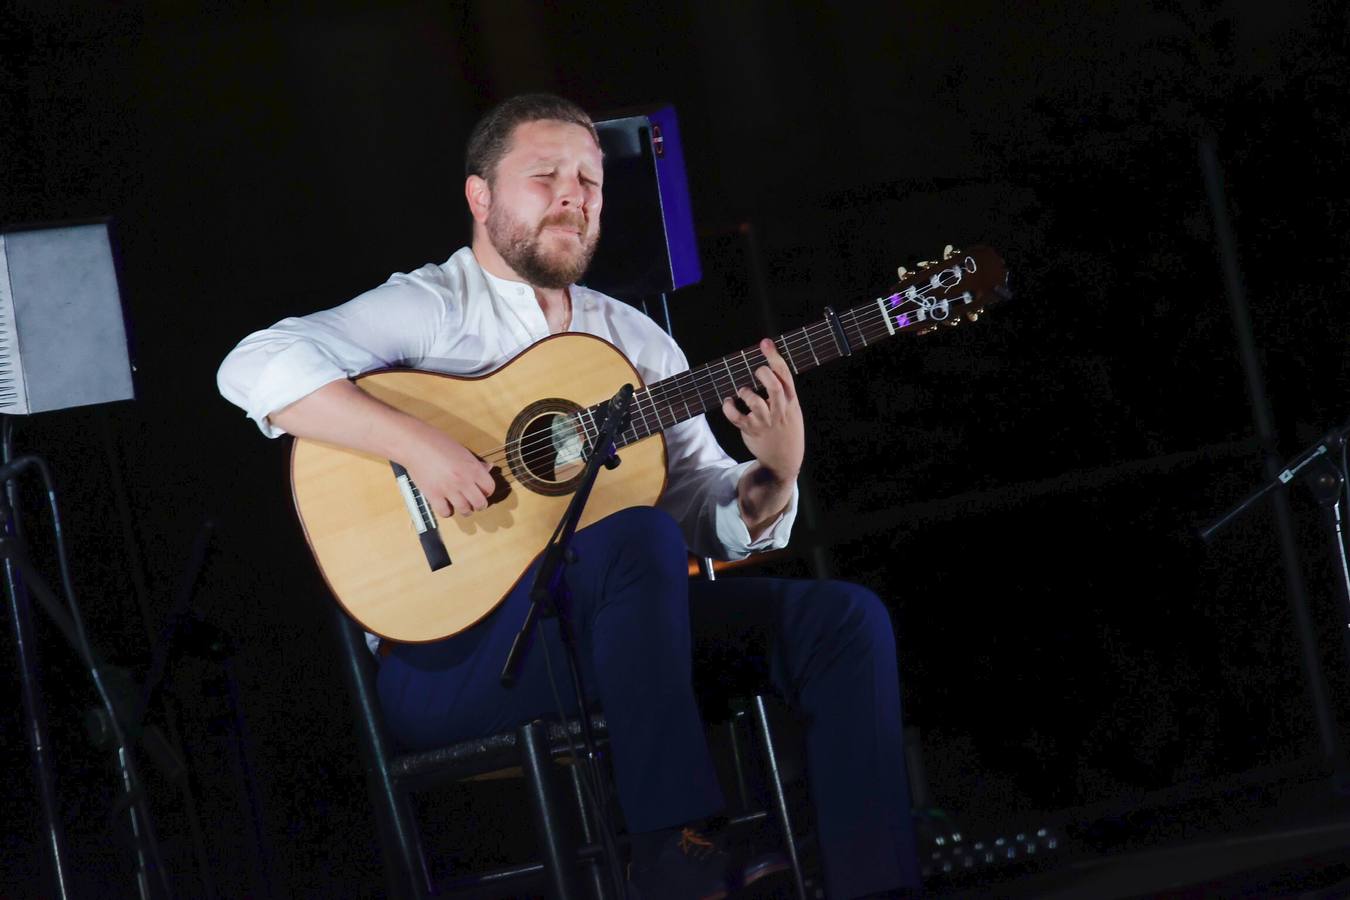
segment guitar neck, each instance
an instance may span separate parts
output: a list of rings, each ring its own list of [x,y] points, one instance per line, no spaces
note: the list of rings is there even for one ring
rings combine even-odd
[[[912,289],[864,303],[772,339],[795,376],[884,340],[902,331],[946,318],[948,302],[927,300],[920,291]],[[629,424],[623,433],[618,446],[625,446],[718,407],[742,387],[759,387],[754,371],[768,362],[757,344],[662,380],[634,393]],[[603,418],[600,405],[587,410],[595,423]]]

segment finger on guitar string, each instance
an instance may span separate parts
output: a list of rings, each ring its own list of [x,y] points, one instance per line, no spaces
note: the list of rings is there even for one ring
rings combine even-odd
[[[750,423],[761,428],[769,426],[772,422],[772,414],[767,400],[758,393],[749,387],[742,387],[737,391],[737,395],[748,411],[747,417]]]
[[[759,383],[760,389],[757,393],[766,401],[771,415],[775,418],[782,418],[785,408],[790,401],[785,386],[776,372],[766,366],[760,366],[754,373],[756,379]]]
[[[796,400],[795,383],[790,368],[786,360],[782,357],[773,341],[767,338],[760,341],[760,348],[769,367],[781,383],[784,393],[789,400]]]
[[[418,441],[410,442],[403,463],[411,479],[438,516],[448,517],[457,513],[466,514],[487,507],[487,498],[497,489],[491,466],[447,433],[434,429],[421,431]]]
[[[745,431],[749,423],[749,410],[743,413],[738,405],[738,401],[743,406],[745,402],[738,397],[728,397],[723,399],[722,410],[727,419],[739,430]]]

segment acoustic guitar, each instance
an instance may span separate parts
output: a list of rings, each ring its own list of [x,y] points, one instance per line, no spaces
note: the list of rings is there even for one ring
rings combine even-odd
[[[311,550],[336,600],[365,628],[385,638],[405,642],[428,642],[456,634],[482,619],[505,598],[546,545],[584,468],[585,455],[603,417],[602,407],[626,382],[635,386],[630,418],[619,442],[622,465],[600,473],[580,527],[631,506],[656,504],[666,484],[666,449],[662,430],[716,408],[742,386],[759,387],[752,373],[766,362],[757,345],[645,386],[627,358],[609,342],[583,333],[562,333],[537,342],[487,376],[463,377],[405,369],[387,369],[361,375],[354,382],[374,397],[441,429],[492,466],[497,486],[486,510],[439,520],[399,463],[313,440],[295,439],[290,463],[294,503]],[[796,376],[900,334],[922,334],[976,318],[990,304],[1007,295],[1005,265],[988,247],[954,252],[949,246],[942,261],[921,264],[885,295],[837,313],[827,306],[824,319],[775,338],[777,348]]]

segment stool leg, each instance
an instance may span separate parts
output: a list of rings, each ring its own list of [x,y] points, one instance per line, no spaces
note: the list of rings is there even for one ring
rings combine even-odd
[[[597,843],[599,838],[597,826],[592,821],[591,809],[582,782],[582,777],[579,768],[581,761],[574,758],[568,767],[580,821],[582,839],[587,845]],[[607,887],[605,860],[602,856],[601,860],[595,860],[585,863],[592,893],[596,900],[609,900],[611,892]]]
[[[406,791],[390,785],[382,785],[382,792],[387,794],[388,816],[394,833],[392,837],[411,889],[411,896],[420,900],[434,891],[411,798]]]
[[[732,718],[727,722],[728,734],[730,741],[741,811],[750,809],[749,798],[740,743],[740,721],[744,716],[744,712],[738,709],[733,714]]]
[[[563,825],[555,787],[551,778],[551,760],[545,725],[538,720],[520,726],[517,733],[522,754],[522,763],[528,787],[550,897],[554,900],[574,900],[579,896],[575,884],[575,864],[577,853],[574,837]]]
[[[778,817],[794,879],[797,895],[800,900],[806,900],[807,895],[799,859],[789,811],[778,765],[776,752],[764,702],[764,695],[755,695],[753,699],[756,724],[765,753]]]
[[[343,676],[351,693],[358,721],[358,736],[363,762],[372,786],[378,831],[390,885],[397,895],[420,899],[434,892],[411,798],[398,784],[389,769],[392,748],[384,727],[374,686],[373,662],[359,631],[334,603],[338,636],[344,652]]]

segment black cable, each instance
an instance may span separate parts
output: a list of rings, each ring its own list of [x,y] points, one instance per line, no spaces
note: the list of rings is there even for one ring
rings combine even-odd
[[[603,778],[598,770],[598,761],[589,755],[589,747],[585,758],[588,764],[583,764],[583,757],[567,724],[567,718],[549,653],[547,637],[543,629],[543,619],[536,626],[538,640],[542,646],[549,683],[559,716],[559,723],[565,736],[584,791],[596,813],[598,829],[610,864],[606,867],[613,877],[616,896],[622,900],[628,897],[626,886],[619,877],[619,858],[614,828],[609,815],[608,794],[603,788]],[[559,629],[568,626],[560,620]],[[593,771],[589,763],[595,763],[597,768]],[[582,706],[578,696],[578,710]],[[592,785],[591,778],[596,778],[596,783]],[[558,611],[559,618],[565,613]]]
[[[1346,512],[1350,514],[1350,463],[1347,457],[1347,444],[1350,440],[1346,433],[1350,425],[1340,431],[1341,468],[1340,472],[1342,480],[1341,489],[1335,501],[1338,507],[1336,518],[1343,522],[1350,521],[1350,515],[1344,518],[1339,515],[1340,505],[1344,498]],[[1342,578],[1346,572],[1346,560],[1347,556],[1343,529],[1338,529],[1336,536],[1340,553],[1339,561],[1342,567]],[[1350,583],[1346,583],[1347,592],[1346,601],[1350,605]]]
[[[6,464],[16,466],[15,475],[24,469],[37,468],[46,489],[56,549],[59,574],[70,613],[69,620],[74,632],[74,645],[84,664],[89,670],[98,695],[107,715],[118,753],[125,791],[133,806],[133,816],[137,805],[146,833],[144,842],[151,857],[150,863],[157,873],[166,898],[172,896],[148,807],[144,802],[145,793],[134,764],[130,747],[122,730],[119,719],[88,639],[74,589],[54,483],[46,463],[36,455],[24,455],[11,460]],[[7,420],[4,435],[6,451],[11,431]],[[63,621],[60,615],[52,615],[59,625]],[[16,502],[12,507],[16,521],[18,506]],[[14,479],[6,481],[6,490]]]
[[[4,482],[4,488],[9,507],[14,536],[19,540],[23,539],[23,525],[21,513],[17,500],[17,483],[13,478]],[[13,434],[15,421],[13,416],[4,416],[3,430],[0,435],[0,463],[7,464],[11,462],[14,440]]]

